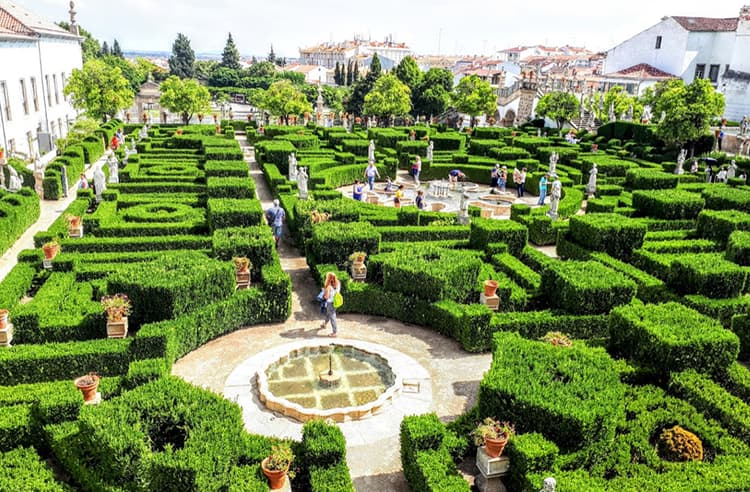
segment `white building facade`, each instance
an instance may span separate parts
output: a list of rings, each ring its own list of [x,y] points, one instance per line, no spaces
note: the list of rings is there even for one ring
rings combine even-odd
[[[54,149],[54,139],[65,136],[78,114],[62,92],[73,70],[82,66],[82,57],[80,37],[29,12],[13,2],[0,0],[0,94],[0,146],[7,150],[7,154],[29,159],[40,155],[46,162],[52,158]]]
[[[672,16],[663,18],[659,23],[625,41],[607,52],[604,69],[604,76],[622,71],[639,64],[646,64],[683,79],[687,84],[698,78],[708,79],[718,91],[724,93],[726,100],[725,116],[732,120],[738,120],[750,113],[750,48],[750,5],[741,9],[739,17],[729,18],[688,17]]]
[[[345,65],[351,60],[361,57],[369,57],[376,54],[381,58],[392,60],[395,66],[405,57],[412,55],[411,49],[404,43],[396,43],[389,37],[383,42],[361,39],[357,38],[339,43],[325,43],[299,50],[300,56],[300,64],[313,65],[321,65],[329,69],[335,68],[336,63]]]

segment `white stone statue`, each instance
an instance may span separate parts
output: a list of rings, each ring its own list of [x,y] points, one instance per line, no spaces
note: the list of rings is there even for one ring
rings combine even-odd
[[[614,122],[616,121],[616,117],[614,107],[614,103],[611,103],[609,108],[608,117],[608,121],[610,122]]]
[[[43,189],[44,171],[45,167],[44,164],[38,155],[34,161],[33,165],[34,169],[33,174],[35,181],[34,186],[36,193],[43,197]]]
[[[434,146],[434,142],[431,140],[429,143],[426,154],[426,159],[430,161],[434,160],[433,159]]]
[[[537,131],[537,137],[541,137],[541,128],[538,128]]]
[[[288,175],[290,181],[296,181],[298,175],[297,160],[294,152],[291,152],[288,158]]]
[[[595,195],[597,186],[597,176],[598,172],[596,163],[594,163],[591,168],[588,182],[586,187],[586,191],[590,198]]]
[[[297,181],[299,196],[300,199],[307,199],[308,195],[308,176],[306,167],[300,167],[298,172]]]
[[[551,172],[550,175],[554,180],[551,187],[551,195],[550,206],[548,214],[553,220],[556,220],[558,216],[558,211],[559,203],[561,198],[562,190],[562,185],[557,175]]]
[[[727,179],[734,179],[736,176],[736,172],[738,168],[736,164],[735,160],[731,160],[730,164],[727,171]]]
[[[556,480],[552,477],[548,477],[544,479],[543,484],[543,488],[540,492],[555,492],[556,490]]]
[[[626,121],[632,122],[634,117],[634,108],[632,104],[630,104],[627,111],[626,117]]]
[[[368,148],[368,161],[374,161],[375,159],[375,147],[374,140],[370,140],[370,142]]]
[[[136,144],[135,138],[131,137],[130,144],[130,149],[131,153],[137,153]]]
[[[744,135],[747,133],[748,125],[748,116],[743,116],[742,120],[740,122],[739,131],[739,135]]]
[[[8,191],[15,192],[20,190],[23,184],[23,180],[13,166],[8,166],[10,176],[8,186]]]
[[[109,176],[108,183],[119,183],[119,169],[117,159],[113,153],[107,158],[107,164],[109,171]]]
[[[646,106],[643,111],[641,118],[641,122],[644,124],[648,124],[652,117],[651,115],[651,111],[649,106]]]
[[[552,173],[551,174],[556,172],[556,164],[557,164],[559,160],[559,156],[557,152],[552,152],[549,159],[549,173]]]
[[[67,168],[64,164],[61,168],[61,176],[62,192],[62,196],[65,198],[69,197],[68,196],[69,183],[67,171]]]
[[[138,137],[139,135],[139,140],[141,140],[148,137],[148,126],[145,124],[144,124],[139,131]]]
[[[684,169],[683,167],[686,159],[687,153],[687,149],[683,148],[680,152],[678,156],[677,162],[677,166],[674,171],[674,174],[678,174],[679,175],[684,174]]]
[[[97,166],[93,174],[94,185],[95,187],[95,193],[96,201],[99,202],[102,200],[102,193],[106,190],[105,177],[101,166]]]

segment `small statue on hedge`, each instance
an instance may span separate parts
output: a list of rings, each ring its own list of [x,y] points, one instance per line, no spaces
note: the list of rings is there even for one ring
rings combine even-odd
[[[108,183],[119,183],[119,167],[117,159],[113,153],[107,158],[107,165],[109,170],[109,174]]]
[[[105,176],[102,170],[102,166],[97,166],[93,174],[93,178],[94,182],[96,202],[99,203],[102,199],[102,194],[106,189]]]
[[[588,182],[586,187],[586,191],[589,197],[594,197],[596,192],[597,184],[597,176],[598,172],[596,163],[593,163],[591,171],[590,169],[590,174]]]
[[[554,180],[551,187],[551,197],[550,206],[548,214],[555,221],[558,217],[558,211],[559,203],[561,198],[562,190],[562,185],[557,174],[555,173],[550,173],[550,175]]]
[[[374,161],[375,159],[375,145],[374,140],[370,140],[368,148],[368,161]]]
[[[677,166],[674,171],[674,174],[678,174],[679,175],[684,174],[684,168],[683,168],[687,155],[687,149],[683,148],[680,152],[678,156],[677,162]]]
[[[288,163],[289,181],[296,181],[298,176],[297,160],[294,152],[291,152],[288,158]]]
[[[299,199],[307,199],[308,195],[308,176],[306,167],[300,167],[298,172],[297,179],[298,188],[299,194]]]

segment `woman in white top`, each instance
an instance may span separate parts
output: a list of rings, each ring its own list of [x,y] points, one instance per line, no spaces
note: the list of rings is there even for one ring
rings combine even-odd
[[[329,334],[330,337],[337,337],[337,328],[336,309],[334,306],[334,295],[339,292],[341,287],[341,284],[334,272],[327,272],[324,284],[323,291],[323,296],[326,302],[325,318],[324,322],[320,325],[320,329],[324,329],[329,321],[330,321],[332,329],[332,333]]]

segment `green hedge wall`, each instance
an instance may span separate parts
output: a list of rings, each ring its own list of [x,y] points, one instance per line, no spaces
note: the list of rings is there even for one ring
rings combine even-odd
[[[311,239],[308,245],[308,260],[313,264],[323,263],[328,264],[335,264],[341,267],[347,262],[350,254],[356,251],[362,251],[370,255],[378,252],[382,234],[372,224],[363,222],[344,223],[329,221],[313,226]]]
[[[518,433],[539,432],[565,450],[575,450],[602,440],[610,440],[614,438],[616,428],[624,413],[624,389],[614,362],[603,349],[593,348],[577,343],[570,347],[561,347],[546,343],[526,340],[514,333],[498,333],[494,335],[493,363],[480,383],[478,406],[480,416],[490,416],[514,423]]]
[[[718,210],[736,210],[744,212],[750,212],[750,190],[746,189],[735,188],[724,186],[711,186],[704,189],[702,196],[706,202],[706,208]]]
[[[726,254],[726,258],[742,266],[750,266],[750,232],[744,231],[735,231],[730,234],[727,245]]]
[[[698,215],[697,226],[697,232],[700,237],[709,239],[723,243],[727,242],[732,232],[736,230],[750,230],[750,214],[734,210],[722,210],[718,211],[710,210],[704,210]]]
[[[693,193],[682,190],[652,190],[644,191],[641,190],[633,192],[633,207],[638,211],[639,215],[648,216],[669,220],[697,219],[698,215],[705,205],[705,200]]]
[[[655,370],[662,374],[691,368],[708,373],[718,373],[728,368],[730,364],[736,360],[739,349],[739,342],[737,336],[725,329],[716,321],[680,304],[672,302],[666,304],[638,306],[625,306],[613,310],[610,319],[610,349]]]
[[[677,187],[679,180],[677,175],[666,173],[662,171],[651,169],[646,169],[640,168],[638,169],[629,169],[626,173],[625,186],[630,189],[652,190],[655,189],[669,189]]]
[[[528,229],[523,225],[513,221],[507,221],[477,218],[476,217],[471,220],[471,230],[469,240],[471,249],[485,250],[490,243],[502,242],[508,244],[510,254],[518,256],[526,245],[528,237]]]
[[[699,294],[713,298],[726,298],[736,296],[746,291],[747,269],[725,259],[723,254],[717,253],[699,253],[679,256],[672,261],[670,275],[670,285],[678,292],[684,294]]]
[[[261,204],[258,200],[250,199],[230,199],[210,198],[207,203],[208,224],[211,231],[231,227],[238,227],[257,226],[263,224],[264,214]]]
[[[570,218],[570,236],[578,244],[590,250],[607,252],[610,256],[626,261],[630,258],[633,250],[641,247],[647,229],[646,225],[635,220],[616,214],[595,214],[582,216],[574,216]]]
[[[4,254],[26,230],[30,226],[39,219],[40,211],[40,201],[38,195],[30,189],[26,188],[22,188],[18,193],[7,193],[0,190],[0,255]]]
[[[590,261],[584,262],[570,261],[549,264],[548,268],[542,272],[541,280],[542,294],[550,305],[563,309],[570,313],[577,314],[601,314],[608,313],[614,307],[630,303],[636,292],[636,284],[624,275],[597,262]]]
[[[14,491],[57,492],[65,492],[69,490],[66,485],[56,482],[54,472],[38,453],[32,448],[21,447],[5,453],[0,453],[0,462],[4,463],[0,471],[0,486],[3,490]]]

